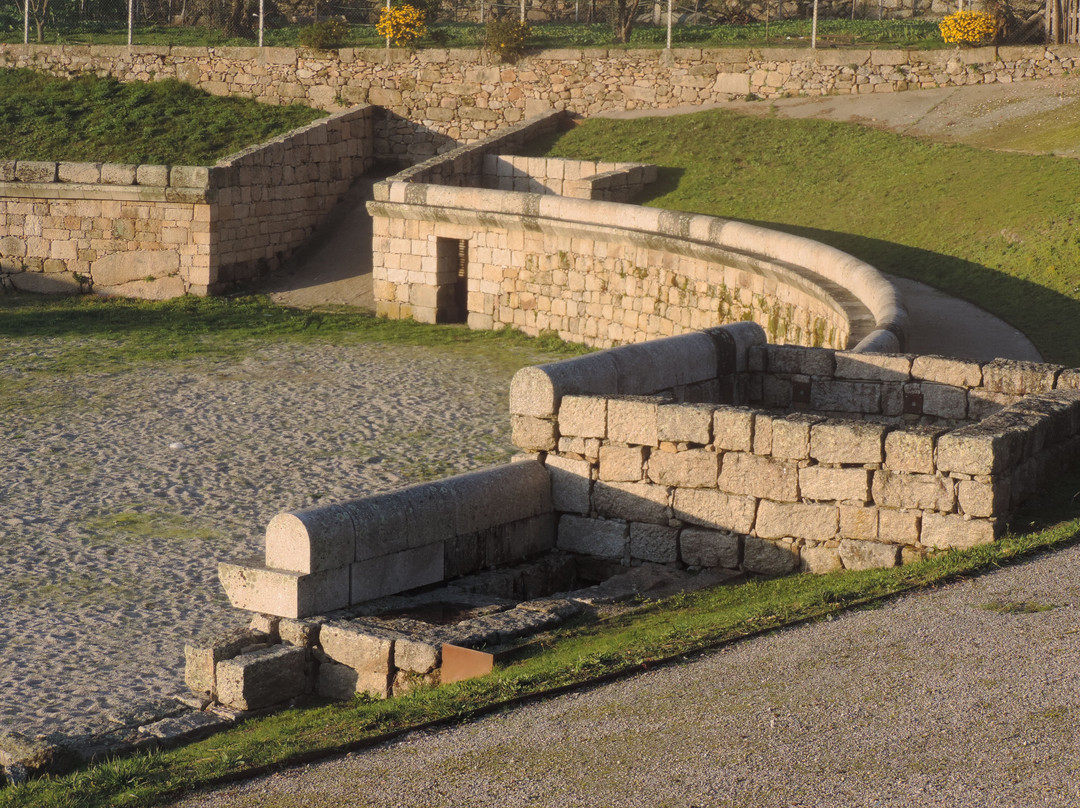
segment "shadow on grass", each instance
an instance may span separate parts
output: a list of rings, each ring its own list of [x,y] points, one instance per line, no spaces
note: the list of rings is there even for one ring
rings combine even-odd
[[[1020,330],[1035,344],[1047,361],[1080,368],[1080,329],[1074,325],[1080,322],[1080,301],[1026,280],[956,257],[882,240],[845,233],[764,221],[744,220],[748,223],[805,237],[830,245],[865,261],[883,272],[919,281],[979,306]]]

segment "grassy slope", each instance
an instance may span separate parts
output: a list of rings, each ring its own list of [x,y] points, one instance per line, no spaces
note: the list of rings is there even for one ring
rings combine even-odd
[[[686,116],[625,121],[591,119],[559,139],[547,151],[553,156],[654,162],[666,167],[648,205],[759,222],[809,236],[856,255],[884,271],[920,280],[984,307],[1029,335],[1048,360],[1080,367],[1080,249],[1074,226],[1080,215],[1080,201],[1074,190],[1080,181],[1080,163],[1051,157],[985,151],[969,147],[936,144],[848,124],[749,117],[713,110]]]
[[[28,70],[0,69],[0,159],[44,160],[191,165],[208,165],[231,153],[322,117],[326,113],[301,105],[271,106],[248,99],[216,97],[176,80],[123,84],[113,79],[87,76],[71,80],[57,79]]]

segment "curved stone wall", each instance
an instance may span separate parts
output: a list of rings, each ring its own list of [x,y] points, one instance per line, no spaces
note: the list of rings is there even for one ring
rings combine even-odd
[[[552,330],[564,339],[604,347],[692,331],[740,320],[761,324],[771,342],[890,352],[904,349],[907,313],[896,289],[875,268],[843,252],[805,238],[736,221],[625,204],[464,186],[484,184],[482,156],[514,145],[538,129],[550,129],[557,116],[546,115],[486,141],[456,150],[377,185],[369,209],[374,219],[374,290],[379,314],[439,323],[465,317],[471,327],[482,329],[512,326],[533,335]],[[535,171],[562,175],[571,161],[537,159]]]

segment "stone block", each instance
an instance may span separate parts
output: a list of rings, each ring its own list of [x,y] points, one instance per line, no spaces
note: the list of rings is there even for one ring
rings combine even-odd
[[[395,639],[393,663],[400,670],[418,674],[428,674],[439,666],[441,658],[441,642],[426,642],[420,639],[408,637]]]
[[[355,534],[352,520],[347,511],[335,504],[291,513],[280,513],[270,521],[265,531],[265,562],[267,567],[305,574],[346,566],[352,563],[355,551]]]
[[[523,368],[516,373],[511,382],[510,399],[510,410],[512,414],[544,418],[554,418],[559,411],[563,397],[576,394],[613,395],[618,393],[618,371],[610,352],[599,352],[568,360],[543,365]]]
[[[786,575],[798,569],[800,565],[798,548],[791,544],[778,541],[771,541],[747,535],[744,539],[743,569],[751,573],[769,576]]]
[[[982,423],[961,428],[941,435],[937,440],[935,451],[935,464],[939,473],[954,472],[976,476],[993,474],[1010,467],[1019,457],[1023,441],[1021,436],[1013,432],[1001,431],[987,421]]]
[[[611,518],[660,524],[667,524],[671,514],[668,506],[669,494],[667,487],[646,483],[627,483],[597,481],[593,488],[593,509],[601,516]]]
[[[1065,369],[1059,375],[1056,383],[1058,389],[1065,389],[1080,390],[1080,369]]]
[[[694,525],[745,534],[750,532],[753,528],[757,506],[756,500],[751,497],[733,496],[722,492],[705,489],[676,489],[674,495],[674,512],[675,518]]]
[[[630,554],[631,558],[658,563],[666,563],[678,561],[679,540],[679,530],[664,526],[635,522],[630,524]]]
[[[977,362],[926,355],[914,357],[911,374],[913,379],[967,389],[979,386],[982,382],[982,366]]]
[[[711,405],[677,404],[659,406],[657,413],[657,433],[659,441],[682,442],[694,444],[708,444],[712,439],[712,428],[715,407]]]
[[[204,189],[209,187],[210,169],[204,166],[172,166],[169,171],[169,186],[176,188],[193,188]]]
[[[991,392],[981,389],[974,389],[968,393],[968,418],[973,421],[981,421],[997,413],[1017,401],[1019,397],[1000,393]]]
[[[627,447],[602,445],[599,452],[599,479],[604,481],[627,482],[634,482],[641,481],[645,475],[644,466],[648,450],[644,447],[639,446]]]
[[[875,383],[852,381],[838,381],[826,379],[814,379],[811,385],[811,406],[814,410],[833,412],[846,412],[864,414],[877,414],[881,412],[881,386]]]
[[[741,541],[739,536],[732,532],[689,527],[683,529],[679,536],[679,551],[682,562],[687,565],[707,568],[716,567],[735,569],[739,567]]]
[[[799,488],[801,498],[822,501],[837,501],[857,503],[864,503],[870,500],[870,471],[862,468],[836,468],[817,466],[811,466],[799,469]]]
[[[845,505],[839,505],[839,530],[838,535],[841,537],[868,540],[876,540],[878,536],[878,509],[874,507],[868,507]]]
[[[278,634],[283,644],[307,648],[312,648],[318,643],[319,631],[321,626],[319,622],[283,618],[278,623]]]
[[[179,716],[165,718],[139,728],[139,734],[156,738],[162,745],[171,746],[196,740],[233,725],[233,721],[229,718],[207,710],[206,712],[194,712]]]
[[[822,418],[816,416],[800,415],[791,415],[784,418],[777,418],[772,421],[772,432],[771,453],[774,458],[780,459],[799,460],[808,459],[810,455],[810,429],[813,424],[821,422]]]
[[[186,644],[184,648],[185,662],[185,682],[192,692],[198,694],[208,693],[213,697],[216,693],[216,667],[218,662],[235,657],[241,653],[246,647],[269,640],[269,636],[261,633],[255,633],[246,628],[236,630],[217,636],[212,636]]]
[[[283,617],[298,618],[335,610],[350,605],[349,569],[344,567],[308,574],[303,574],[271,569],[260,565],[260,558],[250,565],[219,563],[219,578],[232,605],[236,608]]]
[[[217,691],[218,700],[224,705],[239,710],[256,710],[285,702],[307,692],[308,682],[305,669],[307,653],[303,648],[279,645],[219,662],[216,669]]]
[[[839,522],[839,512],[837,507],[833,505],[800,503],[778,503],[763,499],[758,506],[754,531],[758,537],[768,539],[793,538],[823,541],[834,538],[838,532]]]
[[[892,431],[885,435],[885,468],[892,471],[925,474],[932,474],[934,470],[934,448],[936,439],[944,430],[922,427],[909,427]]]
[[[728,453],[723,456],[718,484],[721,491],[733,494],[780,501],[795,502],[798,498],[798,467],[795,462],[775,460],[757,455],[741,453]]]
[[[358,691],[357,687],[359,679],[359,675],[357,671],[345,665],[329,661],[325,661],[319,664],[316,686],[316,693],[321,697],[334,700],[345,701],[353,699]]]
[[[951,478],[941,475],[899,473],[883,469],[874,472],[872,489],[873,499],[878,506],[889,508],[908,508],[937,511],[946,513],[953,510],[955,503],[955,493],[954,482]]]
[[[718,453],[700,449],[678,452],[652,451],[648,463],[648,476],[651,481],[663,485],[690,488],[716,488],[719,466],[719,458]]]
[[[587,438],[605,438],[607,433],[607,400],[601,397],[589,396],[564,396],[558,411],[558,427],[560,435]]]
[[[835,355],[836,368],[835,375],[837,379],[904,382],[909,379],[912,366],[912,357],[905,355],[878,354],[837,351]]]
[[[57,174],[59,182],[97,184],[101,178],[101,163],[80,163],[60,162],[57,167]]]
[[[747,409],[728,407],[722,407],[715,410],[713,416],[713,443],[719,450],[728,451],[749,452],[753,450],[754,415],[753,411]]]
[[[323,653],[332,660],[362,673],[373,673],[388,676],[394,666],[394,647],[399,635],[375,626],[353,621],[340,620],[323,623],[320,632],[320,643]]]
[[[591,466],[588,461],[562,457],[550,453],[546,459],[546,466],[550,475],[553,508],[558,511],[574,513],[587,514],[590,508],[591,476]]]
[[[877,542],[860,541],[849,539],[845,539],[840,542],[839,553],[840,559],[846,569],[851,570],[863,570],[896,567],[899,561],[900,547]]]
[[[359,561],[351,565],[352,602],[357,603],[402,592],[444,581],[444,542],[437,542],[432,544],[408,549],[386,555]]]
[[[16,161],[8,160],[0,160],[0,182],[12,182],[16,180]]]
[[[138,165],[136,169],[136,184],[143,186],[168,187],[169,166],[165,165]]]
[[[820,463],[834,465],[848,464],[873,465],[882,463],[884,439],[889,427],[881,424],[849,421],[828,421],[811,426],[811,457]]]
[[[930,383],[922,383],[921,388],[923,399],[922,411],[924,415],[953,420],[961,420],[967,417],[968,391],[962,388]]]
[[[961,513],[969,517],[1004,517],[1009,510],[1012,487],[1009,478],[1001,478],[981,481],[973,480],[962,480],[957,482],[957,498]]]
[[[995,522],[983,519],[969,519],[957,514],[946,514],[928,513],[923,515],[921,529],[920,541],[924,546],[941,549],[966,549],[993,542],[996,537]]]
[[[15,164],[15,177],[19,182],[34,183],[54,183],[57,178],[57,163],[45,161],[20,161]]]
[[[622,560],[628,550],[629,530],[627,522],[618,520],[604,520],[565,515],[559,519],[557,546],[562,550],[605,558]]]
[[[163,249],[159,250],[129,250],[107,254],[91,263],[91,273],[95,286],[99,290],[120,286],[135,281],[141,281],[151,278],[160,278],[175,274],[180,270],[180,253],[176,250]]]
[[[812,348],[784,345],[766,345],[766,367],[769,374],[777,374],[815,376],[823,378],[831,378],[835,372],[834,350],[819,348]]]
[[[1013,360],[996,359],[983,365],[983,386],[987,391],[1015,396],[1021,396],[1047,392],[1053,389],[1057,374],[1062,370],[1062,366]]]
[[[65,294],[77,294],[81,287],[69,273],[44,274],[37,272],[22,272],[7,276],[7,279],[16,291],[34,294],[46,294],[50,295]]]
[[[804,546],[800,551],[801,571],[816,574],[825,574],[838,571],[843,569],[838,547],[831,547],[824,545],[817,545],[813,546]]]
[[[607,435],[609,440],[620,443],[658,447],[657,416],[658,405],[656,399],[638,398],[610,398],[607,404]]]
[[[879,523],[878,535],[882,542],[904,545],[914,545],[919,543],[922,512],[911,510],[899,510],[883,508],[879,510]]]
[[[556,423],[550,420],[519,415],[511,415],[512,441],[514,445],[526,451],[551,451],[557,448],[558,435]]]

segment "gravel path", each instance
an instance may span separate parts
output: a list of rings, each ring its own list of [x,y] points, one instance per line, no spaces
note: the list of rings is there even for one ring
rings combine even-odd
[[[81,733],[99,726],[104,716],[136,701],[183,691],[183,644],[199,632],[244,621],[227,603],[215,576],[219,559],[262,553],[262,528],[279,511],[350,498],[500,462],[511,454],[506,414],[510,365],[438,349],[364,344],[344,347],[283,342],[263,346],[242,360],[171,362],[124,373],[41,376],[31,365],[70,347],[70,343],[36,338],[0,347],[0,678],[0,730]]]
[[[340,808],[426,805],[505,808],[581,806],[744,806],[754,808],[809,806],[998,806],[1002,808],[1080,805],[1080,548],[1074,547],[992,574],[826,621],[739,643],[696,660],[441,731],[414,735],[388,746],[292,770],[183,801],[177,808]]]

